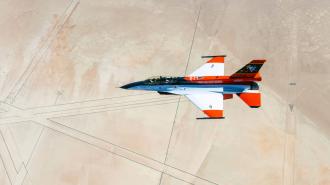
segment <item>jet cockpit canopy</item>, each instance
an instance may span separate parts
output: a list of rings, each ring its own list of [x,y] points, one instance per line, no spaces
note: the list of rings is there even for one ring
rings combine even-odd
[[[178,78],[179,77],[163,76],[153,76],[151,77],[146,80],[145,80],[147,84],[153,85],[158,84],[169,84],[177,82]]]

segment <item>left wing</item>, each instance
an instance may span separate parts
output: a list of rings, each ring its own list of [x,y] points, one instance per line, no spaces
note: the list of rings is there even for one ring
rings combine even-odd
[[[203,65],[193,72],[192,74],[188,75],[189,76],[223,76],[224,74],[224,60],[225,56],[223,55],[219,56],[205,56],[201,58],[211,58],[211,59],[207,61],[207,63]]]
[[[206,93],[190,94],[186,95],[187,98],[191,101],[210,118],[222,118],[224,117],[223,112],[223,94],[219,93],[209,92],[204,92]]]

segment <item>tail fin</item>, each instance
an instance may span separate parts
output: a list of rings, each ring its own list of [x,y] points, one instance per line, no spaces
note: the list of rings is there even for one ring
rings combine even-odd
[[[247,64],[242,68],[232,75],[231,74],[230,78],[255,78],[257,80],[261,80],[261,75],[260,77],[259,71],[266,60],[252,60],[251,62]]]

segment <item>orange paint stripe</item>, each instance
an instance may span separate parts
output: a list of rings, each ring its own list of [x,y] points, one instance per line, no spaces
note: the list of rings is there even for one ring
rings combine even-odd
[[[253,77],[257,80],[260,81],[262,80],[262,78],[259,72]]]
[[[228,80],[229,78],[229,76],[202,76],[196,77],[198,76],[194,77],[196,76],[187,76],[183,78],[188,81],[200,81],[215,80]]]
[[[218,118],[223,117],[223,110],[203,110],[204,113],[209,117],[214,118]]]
[[[210,60],[206,62],[208,63],[224,63],[224,58],[226,57],[222,56],[216,56],[218,57],[214,57]]]

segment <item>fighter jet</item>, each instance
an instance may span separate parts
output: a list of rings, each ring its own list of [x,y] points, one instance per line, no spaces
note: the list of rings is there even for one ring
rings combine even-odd
[[[223,104],[224,100],[232,99],[234,94],[235,94],[249,106],[252,108],[259,108],[261,105],[261,95],[258,84],[262,79],[259,70],[266,61],[263,59],[259,59],[253,60],[235,73],[230,76],[224,76],[224,67],[225,55],[220,55],[216,56],[202,56],[202,58],[210,58],[206,63],[189,75],[182,77],[170,77],[162,76],[149,78],[143,81],[138,81],[122,86],[123,89],[136,90],[156,91],[162,95],[184,95],[201,110],[203,111],[206,116],[198,119],[220,119],[224,118]]]

